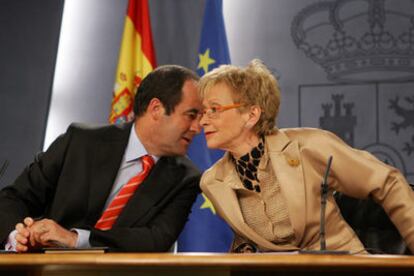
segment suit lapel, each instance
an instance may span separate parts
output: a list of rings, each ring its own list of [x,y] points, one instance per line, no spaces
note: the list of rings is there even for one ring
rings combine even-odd
[[[88,222],[92,224],[98,220],[101,215],[105,203],[113,186],[126,147],[128,142],[128,139],[132,124],[127,124],[121,127],[117,127],[113,130],[109,131],[101,141],[96,143],[94,151],[94,160],[91,171],[90,180],[90,187],[88,201]]]
[[[288,208],[289,216],[291,223],[295,233],[296,241],[300,243],[304,234],[306,217],[305,206],[305,185],[303,175],[303,168],[300,159],[300,155],[298,143],[297,141],[291,141],[283,132],[279,131],[276,135],[268,136],[266,138],[266,143],[273,169],[278,180]]]
[[[175,157],[161,157],[158,161],[148,176],[138,188],[127,204],[124,208],[116,222],[116,225],[132,225],[141,218],[162,199],[166,199],[166,195],[171,189],[175,188],[177,184],[176,180],[182,177],[183,172],[176,164]]]

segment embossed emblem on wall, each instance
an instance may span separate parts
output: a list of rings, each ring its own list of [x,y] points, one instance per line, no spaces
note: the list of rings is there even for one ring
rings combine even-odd
[[[401,1],[389,0],[339,0],[327,2],[318,2],[302,9],[293,19],[291,30],[293,41],[300,50],[313,61],[323,67],[327,74],[328,79],[334,81],[379,81],[402,80],[413,80],[414,74],[414,2],[410,0]]]
[[[304,54],[316,64],[325,70],[327,79],[331,83],[305,84],[299,86],[299,125],[326,129],[335,133],[352,146],[369,151],[384,161],[400,169],[406,176],[410,182],[414,183],[414,1],[370,0],[339,0],[319,2],[305,7],[293,18],[291,28],[292,38],[298,49],[298,54]]]

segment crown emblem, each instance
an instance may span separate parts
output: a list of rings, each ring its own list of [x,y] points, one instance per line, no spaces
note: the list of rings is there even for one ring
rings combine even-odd
[[[401,1],[381,0],[338,0],[327,2],[319,2],[306,7],[295,16],[291,26],[291,34],[296,45],[300,49],[311,59],[325,69],[328,79],[334,81],[393,81],[412,80],[414,76],[414,1],[410,0]]]

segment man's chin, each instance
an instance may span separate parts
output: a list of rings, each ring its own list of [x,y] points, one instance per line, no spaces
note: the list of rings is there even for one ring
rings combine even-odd
[[[173,151],[171,155],[178,156],[182,156],[186,155],[189,147],[189,145],[186,145],[179,148],[181,149],[178,149],[178,148]]]
[[[164,154],[162,155],[171,156],[182,156],[186,155],[190,145],[191,141],[192,140],[188,140],[182,139],[177,143],[175,144],[171,144],[164,148]]]

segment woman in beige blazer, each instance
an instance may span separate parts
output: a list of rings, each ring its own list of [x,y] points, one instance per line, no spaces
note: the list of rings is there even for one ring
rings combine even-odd
[[[335,190],[356,198],[364,198],[371,197],[382,206],[398,229],[411,251],[414,252],[414,193],[398,170],[381,162],[368,152],[351,148],[335,135],[327,131],[310,128],[276,129],[275,122],[279,109],[280,93],[277,81],[260,61],[254,60],[245,68],[227,65],[219,67],[205,75],[201,80],[200,89],[203,99],[204,111],[201,121],[209,148],[225,150],[227,154],[202,175],[201,189],[213,204],[217,212],[232,228],[236,234],[230,251],[237,252],[268,251],[280,251],[304,249],[313,250],[319,249],[320,212],[320,186],[329,156],[334,157],[328,180],[329,190],[326,208],[326,245],[328,250],[348,250],[352,253],[365,253],[364,247],[352,229],[344,220],[332,195]]]

